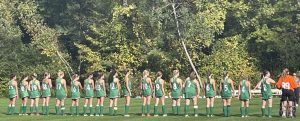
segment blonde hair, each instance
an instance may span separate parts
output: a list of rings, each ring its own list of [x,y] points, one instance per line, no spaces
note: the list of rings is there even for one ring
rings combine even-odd
[[[149,75],[149,71],[148,70],[144,70],[143,72],[143,76],[148,76]]]
[[[64,72],[60,70],[58,72],[58,76],[60,76],[64,75]]]

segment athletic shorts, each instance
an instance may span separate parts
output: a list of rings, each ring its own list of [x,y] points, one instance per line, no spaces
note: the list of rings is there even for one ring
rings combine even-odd
[[[293,91],[292,90],[282,89],[282,95],[281,100],[284,101],[288,101],[286,100],[293,101],[295,100],[295,96]]]

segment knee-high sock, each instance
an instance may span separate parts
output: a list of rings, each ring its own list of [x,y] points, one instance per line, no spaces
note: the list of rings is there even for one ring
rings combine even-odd
[[[227,116],[229,117],[231,114],[230,115],[231,111],[231,105],[227,105]]]
[[[268,116],[272,116],[272,107],[268,107]]]
[[[147,107],[147,113],[150,114],[150,104],[148,104]]]
[[[167,114],[166,107],[165,105],[162,105],[162,110],[163,114]]]
[[[210,115],[214,115],[214,107],[210,107]]]
[[[189,109],[189,105],[185,105],[184,107],[184,111],[185,115],[188,115]]]
[[[129,107],[128,105],[125,105],[125,115],[128,115]]]

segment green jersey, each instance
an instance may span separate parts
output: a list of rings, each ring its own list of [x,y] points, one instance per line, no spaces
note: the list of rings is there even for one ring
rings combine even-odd
[[[16,97],[16,89],[14,85],[13,87],[13,80],[11,80],[10,82],[9,80],[8,87],[9,98],[13,98]]]
[[[228,99],[232,97],[232,94],[231,89],[232,91],[230,83],[228,83],[228,78],[225,78],[222,84],[221,97],[224,99]]]
[[[155,95],[158,99],[159,98],[163,96],[162,84],[160,82],[160,78],[159,78],[155,80]]]
[[[185,85],[184,88],[185,86],[184,91],[185,92],[184,95],[185,93],[185,98],[192,98],[196,96],[197,88],[197,87],[196,83],[192,80],[190,80],[189,78],[185,81]]]
[[[40,94],[38,89],[38,85],[36,84],[36,80],[32,80],[30,84],[31,90],[30,94],[30,98],[34,98],[32,99],[40,97]]]
[[[249,92],[249,90],[246,83],[246,80],[242,80],[240,87],[241,88],[240,91],[241,91],[240,94],[240,100],[248,100],[250,95]]]
[[[80,98],[80,94],[79,85],[75,85],[75,81],[72,81],[71,84],[71,99],[79,99]]]
[[[92,88],[92,82],[91,84],[87,78],[84,82],[85,86],[85,98],[90,98],[94,97],[94,92]]]
[[[66,98],[66,93],[64,87],[64,85],[62,83],[62,79],[61,78],[57,78],[56,81],[56,98],[60,100],[62,100]]]
[[[177,82],[177,78],[173,78],[171,82],[172,86],[171,93],[171,97],[176,99],[181,97],[181,90],[180,83]]]
[[[210,97],[214,97],[215,95],[215,91],[212,84],[211,85],[210,80],[207,80],[205,84],[205,95],[207,98]]]
[[[124,83],[122,87],[124,95],[125,96],[130,96],[128,91],[126,87],[126,82],[124,80]],[[132,88],[132,84],[130,80],[128,80],[128,84],[130,91]]]
[[[20,88],[20,97],[23,98],[28,97],[29,96],[28,89],[28,85],[26,85],[23,83],[21,83]]]
[[[267,83],[267,78],[263,78],[262,82],[261,83],[261,87],[262,99],[265,100],[271,99],[272,97],[271,85]]]
[[[100,80],[97,80],[95,84],[96,92],[96,97],[104,97],[105,95],[105,93],[104,86],[100,84]]]
[[[50,97],[51,96],[50,85],[45,82],[47,80],[43,80],[42,83],[42,97]]]
[[[148,78],[142,80],[142,95],[145,96],[150,96],[151,94],[151,90],[150,83],[149,83],[145,80]]]
[[[118,98],[119,97],[119,93],[118,86],[116,82],[111,82],[109,85],[109,98],[113,99],[114,98]]]

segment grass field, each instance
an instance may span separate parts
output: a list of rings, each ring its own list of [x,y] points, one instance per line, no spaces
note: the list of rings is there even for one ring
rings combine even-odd
[[[139,99],[133,99],[130,108],[130,117],[123,117],[124,107],[124,99],[122,98],[120,99],[118,109],[118,116],[108,116],[108,100],[105,101],[105,110],[104,108],[105,116],[103,117],[98,117],[68,116],[70,115],[64,116],[58,116],[54,115],[54,105],[55,101],[53,98],[50,103],[50,116],[28,116],[10,115],[6,115],[6,112],[8,99],[2,98],[0,101],[0,120],[3,121],[21,121],[19,120],[26,121],[38,120],[65,121],[75,121],[73,120],[88,121],[100,120],[111,121],[121,120],[128,121],[142,121],[140,120],[149,121],[183,121],[181,120],[190,121],[199,120],[203,121],[207,121],[211,120],[216,121],[237,121],[235,120],[251,121],[270,120],[268,121],[281,120],[294,120],[292,121],[298,120],[300,121],[300,118],[288,119],[284,119],[278,116],[279,99],[277,98],[274,99],[273,112],[273,118],[265,118],[261,117],[261,113],[260,109],[261,105],[261,101],[259,97],[251,100],[250,108],[249,113],[250,111],[250,117],[246,118],[241,118],[240,116],[239,107],[240,103],[238,99],[233,99],[232,109],[231,113],[231,117],[228,118],[222,117],[222,104],[220,99],[217,99],[215,103],[215,117],[211,118],[207,118],[205,115],[205,100],[200,98],[199,107],[199,117],[191,117],[186,118],[182,116],[184,115],[178,116],[174,116],[170,113],[171,111],[171,100],[167,99],[168,113],[169,111],[168,117],[152,117],[154,116],[148,117],[140,117],[140,111],[141,103]],[[67,98],[66,103],[66,111],[68,114],[71,100]],[[16,113],[18,113],[21,100],[18,100],[16,106]],[[83,98],[80,103],[80,109],[82,113]],[[151,112],[153,112],[153,101],[150,107],[152,107]],[[181,113],[183,113],[183,106],[181,106]],[[194,113],[192,111],[192,107],[190,107],[190,113]],[[29,107],[27,107],[27,112],[29,112]],[[94,100],[94,107],[96,102],[96,100]],[[158,111],[161,112],[161,110]],[[299,112],[296,113],[299,114]]]

